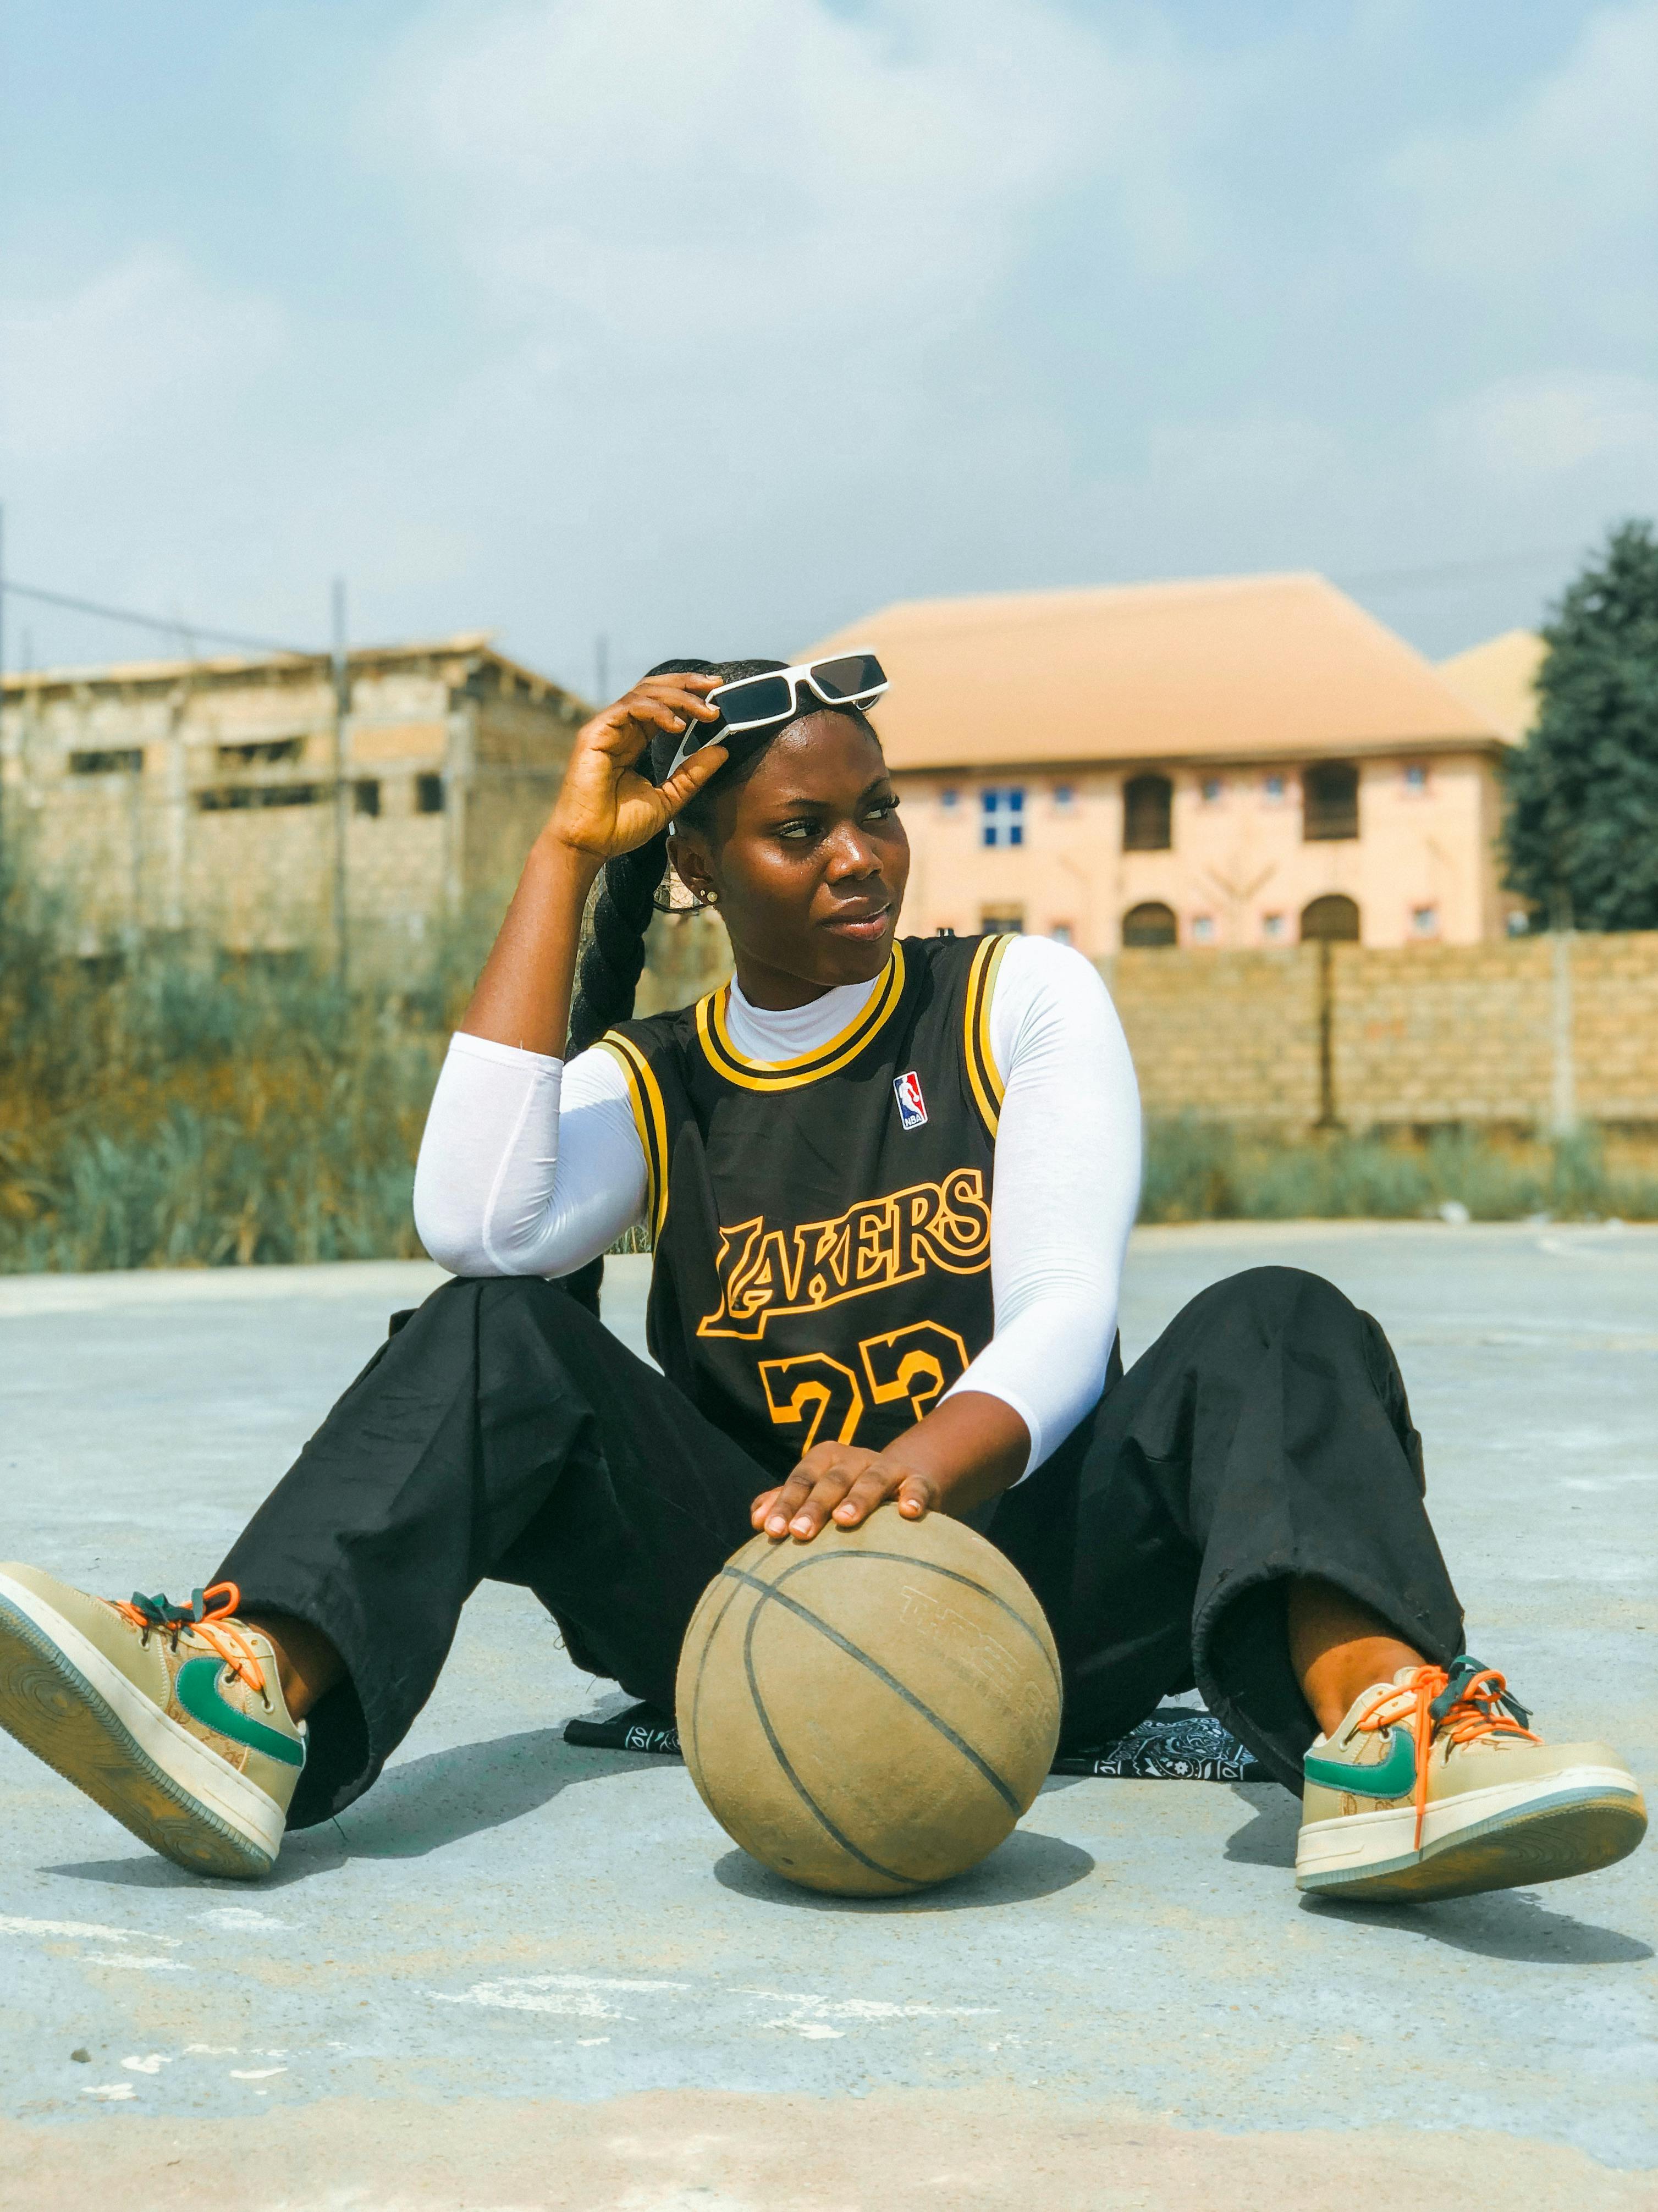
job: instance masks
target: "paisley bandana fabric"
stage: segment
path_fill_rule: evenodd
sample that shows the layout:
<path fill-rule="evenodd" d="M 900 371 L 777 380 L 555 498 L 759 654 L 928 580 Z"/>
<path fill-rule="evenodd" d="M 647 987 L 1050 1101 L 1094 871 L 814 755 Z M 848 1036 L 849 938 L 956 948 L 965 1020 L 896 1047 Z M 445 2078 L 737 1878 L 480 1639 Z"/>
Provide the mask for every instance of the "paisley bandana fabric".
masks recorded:
<path fill-rule="evenodd" d="M 1216 1717 L 1199 1710 L 1177 1706 L 1161 1708 L 1124 1738 L 1098 1748 L 1056 1759 L 1052 1771 L 1060 1774 L 1115 1778 L 1178 1779 L 1217 1782 L 1265 1782 L 1272 1777 Z M 680 1756 L 679 1737 L 671 1716 L 642 1703 L 605 1720 L 573 1720 L 566 1725 L 565 1740 L 573 1745 L 590 1748 Z"/>
<path fill-rule="evenodd" d="M 1096 1750 L 1058 1758 L 1052 1771 L 1057 1773 L 1117 1778 L 1197 1780 L 1224 1783 L 1269 1781 L 1270 1773 L 1219 1720 L 1204 1710 L 1164 1706 L 1118 1741 Z"/>

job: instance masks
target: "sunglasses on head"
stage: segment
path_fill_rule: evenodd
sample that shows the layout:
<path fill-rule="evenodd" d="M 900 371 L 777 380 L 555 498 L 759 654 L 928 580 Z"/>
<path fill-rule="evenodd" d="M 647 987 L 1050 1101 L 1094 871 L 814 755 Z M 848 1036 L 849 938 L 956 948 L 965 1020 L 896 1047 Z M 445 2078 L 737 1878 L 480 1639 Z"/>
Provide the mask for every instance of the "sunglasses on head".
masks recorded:
<path fill-rule="evenodd" d="M 890 683 L 876 654 L 865 651 L 837 655 L 734 680 L 707 694 L 708 703 L 720 710 L 723 726 L 717 730 L 695 724 L 687 732 L 667 772 L 671 775 L 689 755 L 708 743 L 722 743 L 733 735 L 792 720 L 803 712 L 800 696 L 804 690 L 825 706 L 866 707 L 887 690 Z"/>

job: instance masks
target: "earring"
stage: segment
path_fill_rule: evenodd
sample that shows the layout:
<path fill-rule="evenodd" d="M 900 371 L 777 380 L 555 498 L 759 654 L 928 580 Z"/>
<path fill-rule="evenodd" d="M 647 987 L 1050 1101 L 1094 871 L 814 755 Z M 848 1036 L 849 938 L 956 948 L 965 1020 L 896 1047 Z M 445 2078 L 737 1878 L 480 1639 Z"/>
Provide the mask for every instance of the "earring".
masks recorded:
<path fill-rule="evenodd" d="M 711 887 L 697 892 L 698 905 L 707 908 L 717 907 L 720 902 L 720 895 L 717 890 Z"/>

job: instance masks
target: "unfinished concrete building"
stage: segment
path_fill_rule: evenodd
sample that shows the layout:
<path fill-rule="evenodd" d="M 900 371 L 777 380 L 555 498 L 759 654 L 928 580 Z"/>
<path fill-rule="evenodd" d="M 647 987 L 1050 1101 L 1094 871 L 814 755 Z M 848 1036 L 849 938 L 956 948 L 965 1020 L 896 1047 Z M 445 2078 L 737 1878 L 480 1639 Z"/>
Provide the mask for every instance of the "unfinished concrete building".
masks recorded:
<path fill-rule="evenodd" d="M 44 885 L 61 894 L 67 934 L 82 957 L 103 957 L 156 934 L 197 936 L 237 953 L 282 953 L 335 940 L 342 888 L 353 965 L 395 967 L 442 914 L 457 915 L 472 895 L 505 894 L 552 803 L 575 730 L 589 709 L 568 692 L 497 652 L 483 634 L 359 651 L 349 655 L 349 710 L 339 715 L 327 659 L 280 654 L 7 674 L 0 702 L 0 834 Z"/>

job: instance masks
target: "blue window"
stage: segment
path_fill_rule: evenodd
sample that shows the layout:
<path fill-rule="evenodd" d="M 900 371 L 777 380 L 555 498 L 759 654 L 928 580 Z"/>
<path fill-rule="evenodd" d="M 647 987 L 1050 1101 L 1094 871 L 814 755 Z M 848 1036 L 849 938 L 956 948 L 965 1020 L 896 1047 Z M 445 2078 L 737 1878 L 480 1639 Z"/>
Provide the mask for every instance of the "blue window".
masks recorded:
<path fill-rule="evenodd" d="M 981 842 L 986 848 L 1023 846 L 1024 794 L 1023 787 L 987 787 L 981 790 Z"/>

